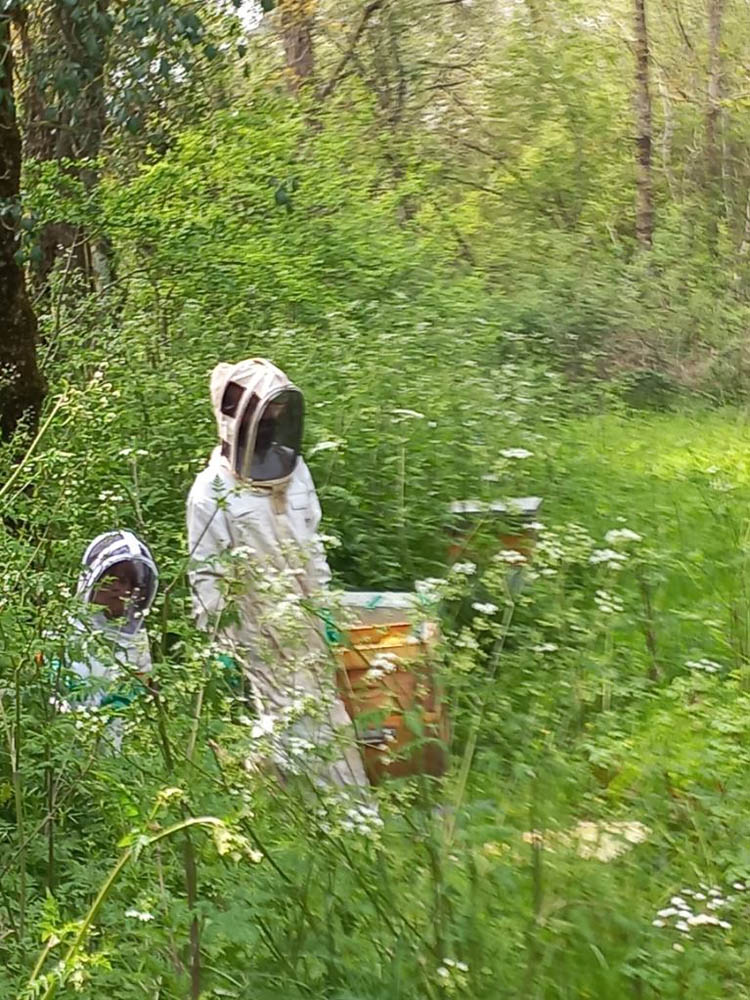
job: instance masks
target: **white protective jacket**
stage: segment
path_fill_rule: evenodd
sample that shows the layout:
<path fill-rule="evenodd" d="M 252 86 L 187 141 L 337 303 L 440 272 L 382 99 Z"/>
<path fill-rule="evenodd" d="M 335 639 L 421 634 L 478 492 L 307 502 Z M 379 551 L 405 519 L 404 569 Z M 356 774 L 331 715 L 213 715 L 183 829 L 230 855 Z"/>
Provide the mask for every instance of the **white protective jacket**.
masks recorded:
<path fill-rule="evenodd" d="M 325 748 L 329 761 L 321 773 L 338 784 L 366 784 L 360 753 L 352 743 L 350 721 L 335 688 L 333 665 L 315 609 L 331 576 L 318 531 L 321 510 L 310 471 L 300 457 L 288 478 L 261 485 L 234 473 L 231 460 L 236 451 L 239 420 L 222 413 L 222 402 L 228 383 L 235 383 L 260 400 L 290 384 L 284 374 L 267 361 L 255 359 L 234 365 L 219 364 L 211 377 L 211 397 L 224 449 L 216 447 L 206 468 L 197 476 L 187 501 L 187 525 L 191 564 L 190 577 L 197 625 L 217 638 L 219 644 L 239 662 L 250 681 L 260 718 L 259 729 L 276 733 L 275 756 L 284 769 L 295 770 L 295 756 L 312 747 Z"/>
<path fill-rule="evenodd" d="M 79 704 L 96 707 L 121 707 L 129 703 L 140 688 L 139 677 L 152 671 L 152 663 L 144 619 L 154 600 L 158 587 L 158 573 L 151 553 L 146 545 L 129 531 L 112 531 L 100 535 L 91 542 L 84 555 L 76 595 L 83 608 L 81 614 L 72 621 L 68 644 L 69 653 L 65 660 L 65 670 L 74 676 L 69 691 L 70 700 Z M 113 565 L 124 561 L 137 564 L 142 568 L 145 589 L 136 612 L 122 620 L 110 620 L 90 601 L 98 583 Z M 108 729 L 111 741 L 118 750 L 122 739 L 121 727 L 116 720 Z"/>

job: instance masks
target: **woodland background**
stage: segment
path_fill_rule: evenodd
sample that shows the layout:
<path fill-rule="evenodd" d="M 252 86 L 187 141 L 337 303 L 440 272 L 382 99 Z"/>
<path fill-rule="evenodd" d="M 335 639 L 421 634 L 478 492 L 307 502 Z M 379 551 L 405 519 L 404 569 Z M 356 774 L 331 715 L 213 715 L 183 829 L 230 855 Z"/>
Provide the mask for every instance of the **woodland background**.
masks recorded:
<path fill-rule="evenodd" d="M 0 684 L 0 986 L 5 997 L 135 997 L 520 998 L 743 996 L 747 993 L 748 765 L 750 650 L 747 379 L 750 337 L 750 6 L 746 0 L 265 0 L 261 5 L 160 0 L 3 0 L 0 4 Z M 184 497 L 214 442 L 207 375 L 217 360 L 267 355 L 287 370 L 307 396 L 306 451 L 320 492 L 331 561 L 340 587 L 426 589 L 441 596 L 442 672 L 454 725 L 451 769 L 445 780 L 393 783 L 375 793 L 383 825 L 347 814 L 353 804 L 292 787 L 284 793 L 244 770 L 253 726 L 233 697 L 207 639 L 193 631 L 185 582 Z M 48 664 L 59 656 L 82 549 L 96 532 L 129 526 L 148 539 L 162 570 L 162 593 L 149 623 L 159 693 L 132 706 L 123 756 L 101 754 L 102 719 L 62 708 Z M 508 592 L 504 561 L 447 563 L 446 515 L 453 499 L 544 496 L 536 557 L 520 599 Z"/>

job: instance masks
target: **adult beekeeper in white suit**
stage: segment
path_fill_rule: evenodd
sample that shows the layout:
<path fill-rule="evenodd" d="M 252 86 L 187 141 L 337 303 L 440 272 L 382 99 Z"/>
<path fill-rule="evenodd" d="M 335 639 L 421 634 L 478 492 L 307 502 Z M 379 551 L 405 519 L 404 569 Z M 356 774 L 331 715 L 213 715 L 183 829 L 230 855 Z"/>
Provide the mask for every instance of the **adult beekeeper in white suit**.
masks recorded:
<path fill-rule="evenodd" d="M 62 667 L 61 695 L 73 703 L 116 713 L 123 710 L 143 688 L 143 681 L 152 668 L 149 644 L 144 622 L 158 590 L 158 572 L 150 550 L 137 536 L 127 530 L 116 530 L 98 535 L 85 549 L 77 589 L 78 614 L 71 621 L 63 660 L 55 663 L 56 669 Z M 107 729 L 109 740 L 119 747 L 121 739 L 121 725 L 115 724 Z"/>
<path fill-rule="evenodd" d="M 300 454 L 304 409 L 303 396 L 280 369 L 266 359 L 249 359 L 236 364 L 220 363 L 211 374 L 210 389 L 220 440 L 207 466 L 197 477 L 187 500 L 187 524 L 191 563 L 190 577 L 197 621 L 242 668 L 251 685 L 259 717 L 255 733 L 267 733 L 274 759 L 283 771 L 301 771 L 338 784 L 365 785 L 366 779 L 345 707 L 336 692 L 332 660 L 316 612 L 331 575 L 318 531 L 321 512 L 312 477 Z"/>

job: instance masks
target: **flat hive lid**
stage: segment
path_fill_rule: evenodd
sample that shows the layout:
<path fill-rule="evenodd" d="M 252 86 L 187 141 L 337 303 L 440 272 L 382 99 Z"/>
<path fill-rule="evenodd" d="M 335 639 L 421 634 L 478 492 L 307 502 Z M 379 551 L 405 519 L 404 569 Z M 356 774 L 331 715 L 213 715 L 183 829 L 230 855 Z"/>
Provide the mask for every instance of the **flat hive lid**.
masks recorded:
<path fill-rule="evenodd" d="M 410 610 L 420 606 L 423 602 L 417 594 L 406 592 L 372 591 L 348 591 L 338 596 L 340 604 L 347 607 L 374 609 L 379 608 L 398 610 Z"/>
<path fill-rule="evenodd" d="M 475 500 L 454 501 L 450 506 L 450 513 L 455 515 L 478 514 L 500 515 L 505 514 L 527 517 L 532 517 L 538 513 L 543 501 L 540 497 L 531 496 L 508 499 L 508 501 L 498 501 L 486 502 Z"/>

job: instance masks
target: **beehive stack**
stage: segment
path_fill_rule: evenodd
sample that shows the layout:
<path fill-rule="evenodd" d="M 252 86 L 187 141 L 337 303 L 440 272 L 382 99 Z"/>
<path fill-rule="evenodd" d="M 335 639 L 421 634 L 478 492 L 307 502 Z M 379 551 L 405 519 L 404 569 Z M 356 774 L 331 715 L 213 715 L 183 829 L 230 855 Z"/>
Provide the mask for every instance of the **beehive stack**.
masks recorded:
<path fill-rule="evenodd" d="M 357 732 L 368 776 L 375 785 L 387 777 L 405 777 L 421 773 L 440 776 L 447 766 L 448 719 L 443 707 L 433 668 L 439 633 L 434 623 L 415 624 L 418 612 L 413 595 L 388 593 L 376 594 L 356 592 L 345 595 L 344 601 L 356 622 L 346 630 L 337 653 L 340 665 L 338 675 L 339 691 Z"/>

